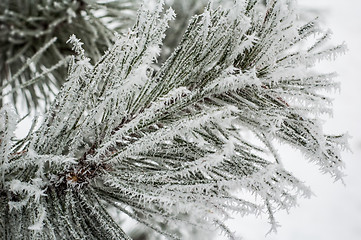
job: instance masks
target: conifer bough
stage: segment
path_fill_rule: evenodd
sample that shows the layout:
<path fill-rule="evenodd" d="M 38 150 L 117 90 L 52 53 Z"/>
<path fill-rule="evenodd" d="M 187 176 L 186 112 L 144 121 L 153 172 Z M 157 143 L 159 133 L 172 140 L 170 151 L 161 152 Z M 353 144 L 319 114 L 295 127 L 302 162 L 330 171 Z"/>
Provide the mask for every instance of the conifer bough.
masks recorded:
<path fill-rule="evenodd" d="M 66 67 L 71 48 L 65 43 L 71 34 L 76 34 L 85 44 L 86 53 L 93 61 L 97 61 L 109 46 L 114 35 L 113 31 L 104 24 L 105 20 L 120 29 L 126 28 L 130 24 L 139 1 L 123 0 L 45 0 L 0 0 L 0 92 L 11 97 L 16 104 L 20 94 L 21 99 L 25 99 L 28 110 L 38 106 L 41 101 L 47 104 L 51 102 L 52 91 L 58 88 L 66 81 Z M 5 86 L 13 91 L 4 91 Z M 47 43 L 56 41 L 53 45 Z M 2 101 L 0 98 L 0 107 Z"/>
<path fill-rule="evenodd" d="M 346 143 L 344 136 L 324 135 L 318 115 L 329 112 L 330 99 L 320 94 L 320 90 L 331 89 L 338 86 L 332 80 L 333 74 L 316 74 L 312 67 L 320 60 L 333 58 L 344 51 L 345 46 L 327 47 L 328 33 L 321 30 L 315 21 L 299 26 L 294 0 L 281 0 L 269 1 L 265 8 L 258 0 L 239 0 L 229 8 L 210 3 L 202 14 L 193 17 L 178 46 L 167 60 L 156 71 L 153 66 L 159 54 L 168 24 L 175 16 L 172 9 L 163 10 L 162 1 L 144 3 L 140 9 L 135 24 L 126 34 L 122 34 L 94 66 L 86 56 L 81 41 L 73 35 L 69 40 L 76 54 L 72 59 L 67 79 L 47 113 L 39 128 L 20 141 L 13 141 L 17 118 L 12 108 L 8 105 L 1 109 L 0 134 L 1 187 L 0 203 L 0 239 L 130 239 L 108 212 L 108 208 L 116 209 L 169 239 L 182 239 L 175 230 L 193 226 L 204 229 L 219 229 L 232 239 L 236 238 L 224 223 L 231 211 L 242 214 L 268 214 L 272 230 L 278 226 L 273 215 L 276 210 L 286 210 L 295 205 L 298 197 L 311 195 L 309 189 L 283 167 L 281 160 L 272 144 L 277 140 L 297 148 L 311 161 L 315 162 L 323 173 L 328 173 L 337 180 L 342 178 L 340 151 Z M 251 193 L 254 199 L 235 194 L 236 190 Z M 161 227 L 165 222 L 169 227 L 165 231 Z"/>

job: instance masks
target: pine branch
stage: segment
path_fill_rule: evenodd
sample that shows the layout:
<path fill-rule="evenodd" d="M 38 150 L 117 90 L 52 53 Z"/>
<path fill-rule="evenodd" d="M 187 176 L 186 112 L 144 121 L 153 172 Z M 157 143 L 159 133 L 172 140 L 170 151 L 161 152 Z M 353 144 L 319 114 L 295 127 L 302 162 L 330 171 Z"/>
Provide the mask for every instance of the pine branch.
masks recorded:
<path fill-rule="evenodd" d="M 65 81 L 68 56 L 71 52 L 71 48 L 64 43 L 72 33 L 85 40 L 86 55 L 97 61 L 103 53 L 112 43 L 115 32 L 104 24 L 113 24 L 118 31 L 123 30 L 132 24 L 132 17 L 139 2 L 126 0 L 116 1 L 99 1 L 67 0 L 63 1 L 15 0 L 5 0 L 0 2 L 0 26 L 1 30 L 0 41 L 0 50 L 1 54 L 0 61 L 0 86 L 2 98 L 9 95 L 14 105 L 20 100 L 25 101 L 28 110 L 39 107 L 40 103 L 50 104 L 53 99 L 54 91 L 56 92 Z M 44 51 L 39 51 L 46 43 L 49 43 Z M 0 106 L 2 106 L 3 99 L 0 99 Z M 49 42 L 50 38 L 57 41 Z M 7 86 L 7 91 L 2 90 Z"/>
<path fill-rule="evenodd" d="M 56 239 L 61 237 L 99 239 L 130 239 L 110 216 L 105 208 L 112 206 L 153 230 L 171 239 L 182 238 L 170 229 L 161 230 L 161 224 L 180 227 L 193 226 L 205 229 L 219 229 L 231 238 L 236 238 L 223 222 L 231 211 L 248 214 L 267 212 L 273 230 L 277 225 L 273 215 L 275 210 L 287 210 L 295 205 L 299 196 L 310 196 L 310 190 L 284 168 L 272 142 L 278 139 L 298 149 L 319 165 L 321 172 L 331 174 L 336 180 L 342 178 L 342 163 L 339 151 L 345 143 L 344 136 L 331 136 L 324 134 L 317 114 L 327 111 L 325 105 L 328 101 L 318 91 L 337 86 L 331 81 L 332 75 L 314 73 L 311 68 L 318 61 L 342 52 L 345 47 L 323 48 L 324 36 L 308 49 L 301 49 L 310 34 L 318 31 L 313 23 L 297 27 L 294 1 L 269 1 L 266 7 L 260 7 L 261 1 L 238 1 L 229 8 L 209 4 L 202 14 L 194 16 L 178 45 L 166 61 L 156 71 L 153 67 L 160 53 L 168 23 L 175 17 L 172 8 L 164 11 L 162 1 L 142 5 L 132 30 L 117 36 L 115 42 L 95 64 L 88 58 L 82 42 L 74 36 L 68 39 L 77 55 L 72 58 L 67 79 L 49 110 L 41 126 L 25 140 L 10 146 L 15 121 L 6 121 L 1 127 L 0 136 L 6 144 L 1 145 L 2 163 L 2 193 L 0 201 L 8 204 L 2 205 L 1 231 L 5 237 Z M 255 200 L 247 200 L 234 196 L 234 190 L 243 190 L 254 195 Z M 8 107 L 2 110 L 5 120 L 14 115 Z"/>

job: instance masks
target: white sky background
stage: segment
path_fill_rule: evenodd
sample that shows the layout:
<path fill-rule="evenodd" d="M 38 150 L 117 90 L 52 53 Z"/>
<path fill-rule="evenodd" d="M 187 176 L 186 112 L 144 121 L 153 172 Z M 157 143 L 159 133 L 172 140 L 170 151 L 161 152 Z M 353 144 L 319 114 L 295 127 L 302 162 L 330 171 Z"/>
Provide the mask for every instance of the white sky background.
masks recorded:
<path fill-rule="evenodd" d="M 341 92 L 333 94 L 334 99 L 334 115 L 332 119 L 328 119 L 325 125 L 325 132 L 337 134 L 347 132 L 351 135 L 350 146 L 353 152 L 344 152 L 343 158 L 346 163 L 345 173 L 348 176 L 344 178 L 346 187 L 339 182 L 334 183 L 332 178 L 326 175 L 321 175 L 316 166 L 305 161 L 301 154 L 291 148 L 283 147 L 280 151 L 286 169 L 292 172 L 309 186 L 315 195 L 309 199 L 300 199 L 298 207 L 291 209 L 290 213 L 280 212 L 276 214 L 276 219 L 280 224 L 277 234 L 273 233 L 265 236 L 270 227 L 266 216 L 256 218 L 252 216 L 242 218 L 237 217 L 229 222 L 231 228 L 246 240 L 361 240 L 361 234 L 361 98 L 361 0 L 299 0 L 299 6 L 314 10 L 318 10 L 325 25 L 333 31 L 332 42 L 337 43 L 346 42 L 349 50 L 345 55 L 338 57 L 337 61 L 322 63 L 319 69 L 325 72 L 336 72 L 340 75 L 336 80 L 341 82 Z M 218 239 L 226 239 L 221 237 Z"/>

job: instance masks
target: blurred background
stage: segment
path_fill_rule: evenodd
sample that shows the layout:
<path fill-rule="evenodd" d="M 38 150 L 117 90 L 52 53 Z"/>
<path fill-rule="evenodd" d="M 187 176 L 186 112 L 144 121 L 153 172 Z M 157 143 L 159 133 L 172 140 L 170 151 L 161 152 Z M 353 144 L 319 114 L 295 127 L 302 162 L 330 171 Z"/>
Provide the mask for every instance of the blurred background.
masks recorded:
<path fill-rule="evenodd" d="M 349 143 L 351 151 L 343 152 L 343 158 L 346 163 L 344 185 L 340 182 L 334 182 L 328 175 L 321 175 L 316 166 L 305 161 L 300 153 L 291 148 L 281 146 L 280 151 L 285 167 L 310 186 L 314 196 L 309 199 L 300 199 L 298 207 L 291 209 L 290 213 L 282 212 L 275 213 L 280 226 L 277 232 L 266 235 L 270 227 L 266 216 L 257 217 L 252 216 L 240 218 L 235 215 L 235 219 L 229 221 L 230 227 L 246 240 L 325 240 L 338 240 L 342 239 L 349 240 L 361 240 L 361 70 L 361 0 L 347 0 L 343 1 L 335 0 L 298 0 L 300 7 L 308 12 L 308 17 L 318 15 L 325 26 L 333 31 L 332 42 L 336 44 L 346 42 L 349 50 L 345 55 L 338 57 L 334 62 L 323 62 L 319 64 L 318 71 L 329 72 L 336 71 L 339 75 L 337 79 L 341 84 L 341 92 L 330 93 L 334 98 L 334 116 L 325 122 L 325 132 L 334 134 L 347 132 L 350 136 Z M 226 239 L 224 236 L 217 239 Z"/>

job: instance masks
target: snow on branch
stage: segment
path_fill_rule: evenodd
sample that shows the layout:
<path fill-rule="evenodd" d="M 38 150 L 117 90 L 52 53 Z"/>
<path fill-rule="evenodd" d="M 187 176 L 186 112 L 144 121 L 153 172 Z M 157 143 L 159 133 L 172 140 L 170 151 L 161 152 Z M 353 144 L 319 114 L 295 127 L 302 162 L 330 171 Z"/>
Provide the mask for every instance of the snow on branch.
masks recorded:
<path fill-rule="evenodd" d="M 21 236 L 25 238 L 56 239 L 61 237 L 99 239 L 130 239 L 110 215 L 106 208 L 112 207 L 168 238 L 181 239 L 179 232 L 173 231 L 171 227 L 197 227 L 221 231 L 231 239 L 237 239 L 224 223 L 233 211 L 244 215 L 267 213 L 273 230 L 277 225 L 274 214 L 276 210 L 288 210 L 296 204 L 299 197 L 308 197 L 312 194 L 305 185 L 283 167 L 281 158 L 272 143 L 279 140 L 299 149 L 309 160 L 315 162 L 323 173 L 329 174 L 337 180 L 342 178 L 343 163 L 340 153 L 346 143 L 344 135 L 334 136 L 323 133 L 320 115 L 331 110 L 324 104 L 330 102 L 320 91 L 337 87 L 332 74 L 316 73 L 311 67 L 320 60 L 332 58 L 345 50 L 344 45 L 328 48 L 322 48 L 329 37 L 329 32 L 323 33 L 314 22 L 302 25 L 297 20 L 297 9 L 293 0 L 274 0 L 263 6 L 258 0 L 239 0 L 229 7 L 217 6 L 213 1 L 199 14 L 192 18 L 178 46 L 164 63 L 155 68 L 169 23 L 175 16 L 173 9 L 163 10 L 163 1 L 153 1 L 143 4 L 133 27 L 127 32 L 117 35 L 115 42 L 94 65 L 87 57 L 81 41 L 72 35 L 69 40 L 77 56 L 72 58 L 67 79 L 38 129 L 22 140 L 14 143 L 13 134 L 17 119 L 15 113 L 7 107 L 2 109 L 0 117 L 1 197 L 3 215 L 0 230 L 9 236 Z M 310 48 L 304 44 L 313 33 L 321 35 Z M 251 198 L 234 193 L 239 190 L 252 194 Z M 160 226 L 165 223 L 170 227 L 164 230 Z"/>

